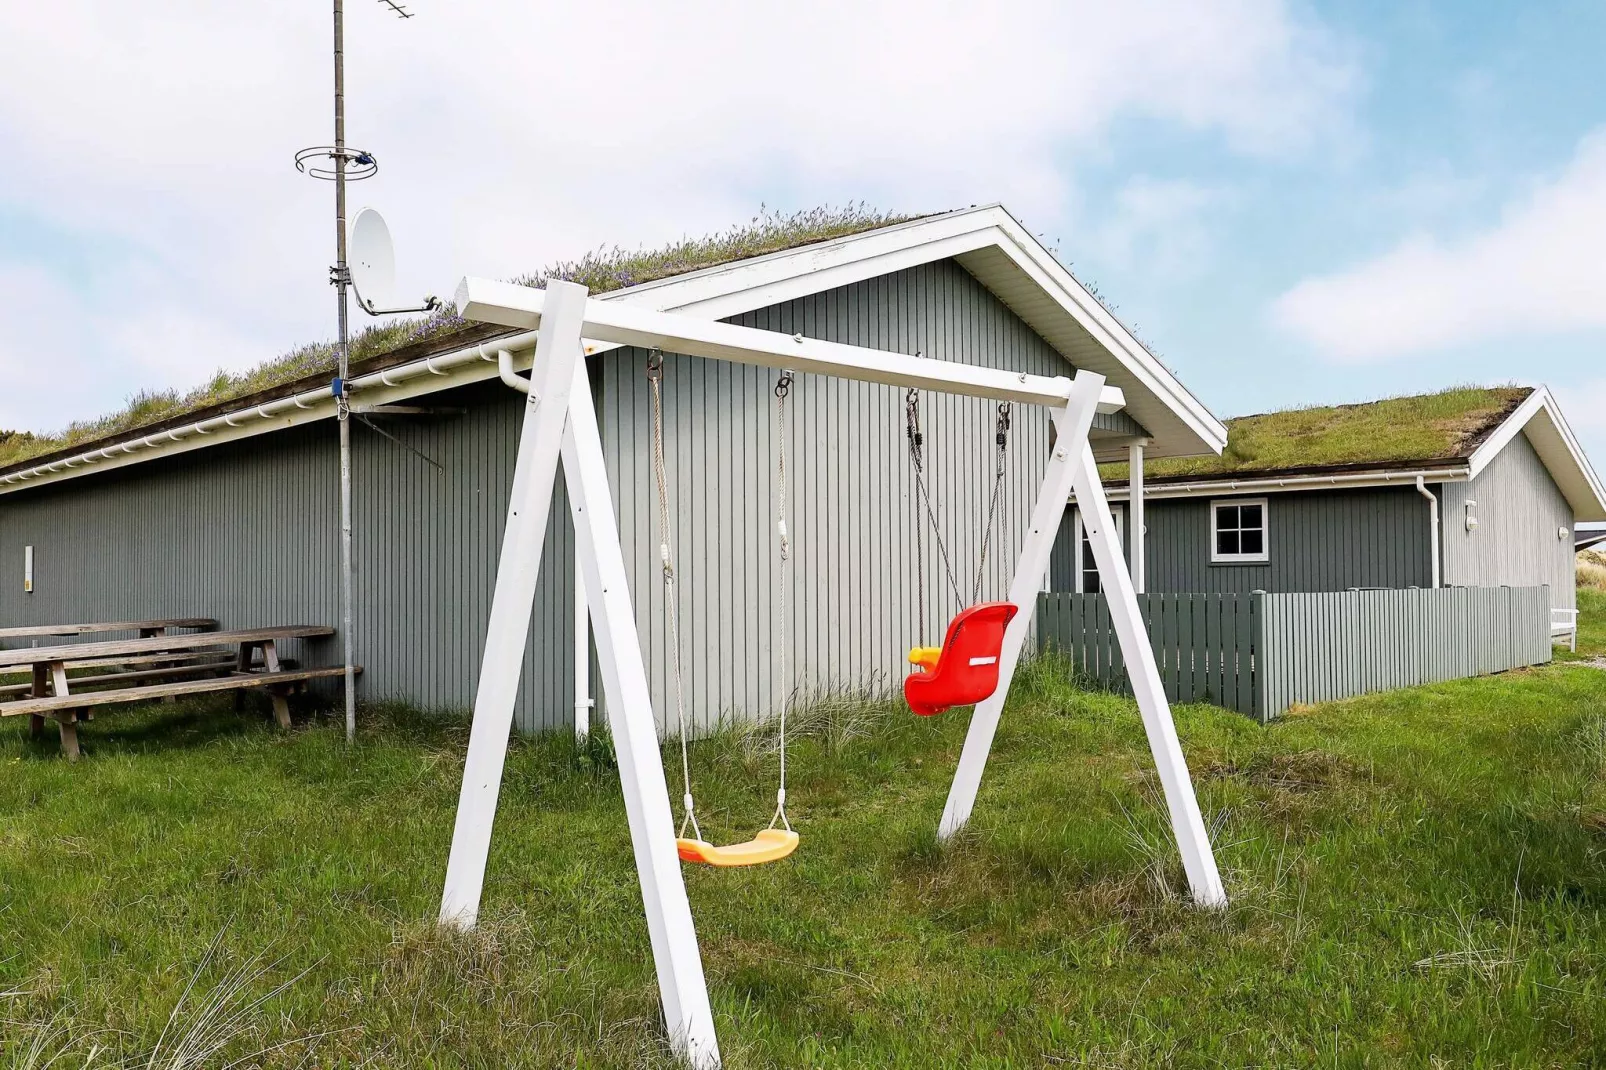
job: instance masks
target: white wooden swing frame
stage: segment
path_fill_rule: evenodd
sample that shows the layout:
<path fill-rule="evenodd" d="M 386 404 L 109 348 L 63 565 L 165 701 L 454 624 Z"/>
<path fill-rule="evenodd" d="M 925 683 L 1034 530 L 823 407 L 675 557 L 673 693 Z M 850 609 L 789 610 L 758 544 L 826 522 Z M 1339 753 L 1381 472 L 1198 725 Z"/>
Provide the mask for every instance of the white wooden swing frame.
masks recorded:
<path fill-rule="evenodd" d="M 470 929 L 476 921 L 553 490 L 561 455 L 576 536 L 576 559 L 590 614 L 667 1030 L 674 1048 L 699 1070 L 720 1065 L 716 1033 L 681 865 L 654 713 L 582 350 L 583 339 L 762 366 L 1049 407 L 1058 433 L 1011 582 L 1009 600 L 1022 608 L 1005 631 L 998 691 L 976 708 L 938 830 L 944 839 L 963 828 L 971 813 L 997 725 L 1033 615 L 1038 590 L 1070 492 L 1075 490 L 1158 771 L 1193 898 L 1199 906 L 1225 906 L 1225 895 L 1087 436 L 1095 413 L 1123 408 L 1124 396 L 1086 369 L 1073 378 L 1033 376 L 792 336 L 590 299 L 584 286 L 555 281 L 541 289 L 470 278 L 459 286 L 456 303 L 466 319 L 539 330 L 440 913 L 440 924 Z"/>

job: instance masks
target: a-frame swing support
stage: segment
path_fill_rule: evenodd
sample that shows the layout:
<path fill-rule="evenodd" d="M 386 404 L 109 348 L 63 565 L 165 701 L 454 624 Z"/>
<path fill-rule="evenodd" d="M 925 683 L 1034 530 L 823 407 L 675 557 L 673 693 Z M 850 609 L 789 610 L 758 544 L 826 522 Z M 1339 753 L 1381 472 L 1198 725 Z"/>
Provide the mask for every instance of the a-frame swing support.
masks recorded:
<path fill-rule="evenodd" d="M 588 604 L 668 1034 L 675 1048 L 697 1068 L 718 1067 L 720 1056 L 694 925 L 678 858 L 670 799 L 660 756 L 658 734 L 582 349 L 585 340 L 973 396 L 1048 405 L 1058 433 L 1012 582 L 1010 597 L 1022 609 L 1006 632 L 997 694 L 977 707 L 939 830 L 946 838 L 969 818 L 1002 707 L 1026 637 L 1061 515 L 1073 487 L 1089 524 L 1089 536 L 1161 779 L 1194 900 L 1215 907 L 1226 901 L 1088 441 L 1094 412 L 1121 409 L 1125 399 L 1096 373 L 1081 370 L 1074 379 L 1035 376 L 832 343 L 618 305 L 589 298 L 584 287 L 554 280 L 543 289 L 466 278 L 456 294 L 464 318 L 539 330 L 443 896 L 440 924 L 469 929 L 476 921 L 552 495 L 561 456 L 576 535 L 577 568 Z"/>

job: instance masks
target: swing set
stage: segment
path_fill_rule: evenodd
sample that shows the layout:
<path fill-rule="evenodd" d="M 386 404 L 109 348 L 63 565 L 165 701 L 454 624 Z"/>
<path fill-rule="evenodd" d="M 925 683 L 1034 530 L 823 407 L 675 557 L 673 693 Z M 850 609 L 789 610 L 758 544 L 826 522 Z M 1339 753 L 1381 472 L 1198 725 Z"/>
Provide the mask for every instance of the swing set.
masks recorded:
<path fill-rule="evenodd" d="M 503 378 L 527 396 L 439 919 L 442 925 L 467 930 L 476 922 L 553 491 L 561 458 L 575 534 L 575 562 L 586 594 L 669 1041 L 698 1070 L 720 1066 L 719 1049 L 681 862 L 737 867 L 784 858 L 799 847 L 785 810 L 785 720 L 791 701 L 784 634 L 786 578 L 792 554 L 786 526 L 785 416 L 793 373 L 809 373 L 999 401 L 997 468 L 1002 471 L 1013 402 L 1048 407 L 1057 433 L 1004 601 L 977 603 L 1002 479 L 996 476 L 971 604 L 951 620 L 941 648 L 915 648 L 904 692 L 913 712 L 925 715 L 976 704 L 937 834 L 947 840 L 967 823 L 1067 500 L 1075 492 L 1158 771 L 1193 900 L 1202 907 L 1224 906 L 1226 899 L 1087 437 L 1096 412 L 1123 408 L 1124 395 L 1088 369 L 1069 378 L 1037 376 L 811 339 L 591 299 L 582 285 L 550 280 L 545 289 L 467 278 L 455 297 L 463 318 L 538 332 L 528 384 L 512 373 L 512 354 L 502 353 Z M 695 819 L 682 689 L 661 397 L 663 351 L 777 369 L 776 418 L 780 441 L 776 523 L 781 567 L 781 769 L 771 824 L 746 842 L 718 847 L 705 841 Z M 653 449 L 677 726 L 680 730 L 684 810 L 678 835 L 659 749 L 658 731 L 585 363 L 583 341 L 647 349 L 654 404 Z M 921 503 L 937 528 L 925 481 L 917 392 L 906 395 L 911 452 Z M 937 541 L 950 585 L 960 594 L 939 529 Z"/>

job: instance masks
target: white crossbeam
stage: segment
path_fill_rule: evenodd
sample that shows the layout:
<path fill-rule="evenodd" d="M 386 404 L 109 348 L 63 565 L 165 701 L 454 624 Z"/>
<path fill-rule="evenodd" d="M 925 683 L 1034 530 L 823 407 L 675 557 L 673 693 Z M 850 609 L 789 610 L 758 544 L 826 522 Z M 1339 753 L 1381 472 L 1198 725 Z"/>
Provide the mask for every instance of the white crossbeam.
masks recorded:
<path fill-rule="evenodd" d="M 1071 381 L 1066 376 L 1047 377 L 896 353 L 734 325 L 591 299 L 587 302 L 582 333 L 586 339 L 746 364 L 971 396 L 1060 407 L 1070 395 Z M 456 294 L 457 307 L 464 318 L 524 329 L 539 329 L 546 295 L 540 289 L 471 277 L 462 280 Z M 1107 414 L 1123 409 L 1126 401 L 1120 388 L 1103 387 L 1096 407 Z"/>

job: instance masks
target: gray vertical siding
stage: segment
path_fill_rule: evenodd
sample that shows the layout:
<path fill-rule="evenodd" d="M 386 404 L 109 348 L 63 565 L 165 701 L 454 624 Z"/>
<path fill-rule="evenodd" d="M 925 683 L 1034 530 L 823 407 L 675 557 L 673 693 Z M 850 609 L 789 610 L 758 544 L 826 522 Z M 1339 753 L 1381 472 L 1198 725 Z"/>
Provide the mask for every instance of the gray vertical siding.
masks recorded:
<path fill-rule="evenodd" d="M 1476 478 L 1466 483 L 1447 484 L 1434 488 L 1441 496 L 1443 523 L 1443 580 L 1448 585 L 1483 586 L 1549 586 L 1555 608 L 1577 608 L 1572 539 L 1557 536 L 1561 527 L 1573 530 L 1574 512 L 1525 435 L 1518 434 Z M 1475 500 L 1479 525 L 1474 532 L 1467 532 L 1465 500 Z"/>
<path fill-rule="evenodd" d="M 790 528 L 795 559 L 786 626 L 794 679 L 801 688 L 884 686 L 902 676 L 908 646 L 939 642 L 948 617 L 958 608 L 918 505 L 906 449 L 903 391 L 874 384 L 800 375 L 789 399 Z M 775 643 L 778 637 L 774 372 L 670 354 L 665 361 L 665 405 L 688 713 L 701 725 L 772 709 L 781 694 Z M 958 265 L 939 262 L 760 310 L 731 320 L 752 327 L 1041 374 L 1071 374 L 1065 360 Z M 660 717 L 672 717 L 657 528 L 650 462 L 650 392 L 644 376 L 645 352 L 626 348 L 603 355 L 602 429 L 643 641 Z M 929 479 L 951 558 L 968 600 L 992 481 L 994 404 L 926 393 L 921 400 Z M 1046 459 L 1049 416 L 1040 408 L 1016 406 L 1006 479 L 981 598 L 1003 597 Z M 916 620 L 919 583 L 926 589 L 926 620 Z M 924 540 L 925 576 L 916 571 L 916 540 Z"/>
<path fill-rule="evenodd" d="M 337 623 L 337 456 L 334 424 L 327 422 L 0 497 L 0 557 L 20 573 L 23 545 L 36 546 L 36 594 L 23 595 L 19 574 L 0 586 L 0 621 L 11 624 L 179 614 L 216 616 L 226 627 L 289 622 Z M 432 396 L 426 403 L 463 412 L 424 418 L 374 418 L 397 442 L 354 424 L 356 593 L 363 696 L 462 709 L 473 702 L 519 427 L 521 398 L 495 383 Z M 796 568 L 788 598 L 791 659 L 803 687 L 880 685 L 899 678 L 909 645 L 936 642 L 955 604 L 916 506 L 905 448 L 902 391 L 804 375 L 793 389 L 790 420 L 791 522 Z M 762 714 L 779 696 L 773 669 L 777 628 L 772 374 L 757 369 L 671 355 L 666 382 L 686 677 L 693 716 L 704 726 L 723 714 Z M 759 310 L 736 323 L 1041 374 L 1073 373 L 1057 353 L 955 263 L 940 262 Z M 661 716 L 667 712 L 667 673 L 642 352 L 623 348 L 593 359 L 593 382 L 642 636 Z M 991 484 L 994 405 L 928 394 L 922 399 L 931 485 L 967 598 Z M 572 716 L 572 547 L 568 509 L 560 481 L 550 523 L 516 718 L 525 731 L 567 723 Z M 1006 484 L 982 597 L 1002 597 L 1047 454 L 1049 416 L 1041 409 L 1017 405 Z M 916 620 L 915 540 L 926 540 L 926 620 Z M 312 664 L 337 663 L 338 645 L 328 641 L 297 653 Z M 1107 433 L 1132 433 L 1136 424 L 1120 414 L 1096 422 Z"/>
<path fill-rule="evenodd" d="M 302 622 L 338 625 L 338 461 L 334 424 L 327 423 L 281 432 L 0 499 L 0 559 L 18 562 L 18 582 L 0 585 L 0 619 L 18 624 L 178 615 L 214 615 L 225 628 Z M 359 421 L 353 424 L 355 593 L 357 601 L 357 660 L 365 667 L 361 690 L 365 700 L 399 700 L 427 707 L 468 707 L 476 684 L 520 421 L 520 400 L 498 384 L 437 395 L 430 404 L 467 409 L 462 415 L 431 418 L 373 418 L 388 433 L 442 466 L 442 471 Z M 520 728 L 533 731 L 566 719 L 572 705 L 570 531 L 566 500 L 560 484 L 550 521 L 517 714 Z M 338 664 L 339 643 L 301 644 L 293 654 L 312 664 Z M 22 546 L 35 545 L 35 593 L 21 591 Z"/>
<path fill-rule="evenodd" d="M 1431 549 L 1427 503 L 1413 489 L 1383 488 L 1240 496 L 1268 498 L 1269 562 L 1261 565 L 1213 565 L 1210 561 L 1209 501 L 1234 498 L 1152 499 L 1146 503 L 1147 537 L 1145 551 L 1147 587 L 1150 592 L 1288 592 L 1344 590 L 1359 587 L 1399 588 L 1431 585 Z"/>

